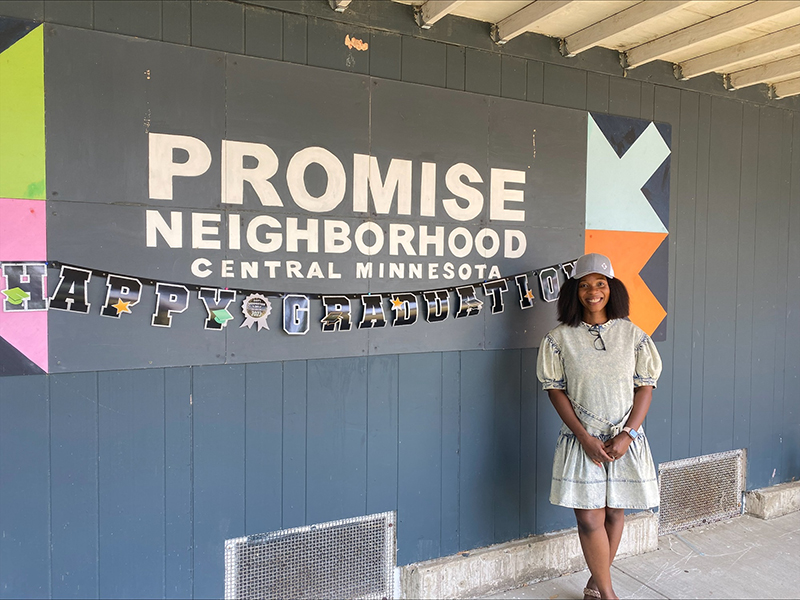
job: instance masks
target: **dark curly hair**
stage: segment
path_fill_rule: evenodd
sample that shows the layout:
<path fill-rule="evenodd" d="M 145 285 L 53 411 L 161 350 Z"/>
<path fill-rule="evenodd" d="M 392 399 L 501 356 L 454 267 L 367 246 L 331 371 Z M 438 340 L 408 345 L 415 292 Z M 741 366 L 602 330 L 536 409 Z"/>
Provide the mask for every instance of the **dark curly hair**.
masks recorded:
<path fill-rule="evenodd" d="M 570 277 L 560 288 L 560 293 L 557 303 L 558 321 L 564 324 L 575 327 L 582 322 L 584 308 L 578 297 L 578 288 L 579 280 Z M 605 309 L 608 320 L 628 317 L 630 301 L 628 292 L 623 282 L 616 278 L 607 279 L 609 290 L 609 298 Z"/>

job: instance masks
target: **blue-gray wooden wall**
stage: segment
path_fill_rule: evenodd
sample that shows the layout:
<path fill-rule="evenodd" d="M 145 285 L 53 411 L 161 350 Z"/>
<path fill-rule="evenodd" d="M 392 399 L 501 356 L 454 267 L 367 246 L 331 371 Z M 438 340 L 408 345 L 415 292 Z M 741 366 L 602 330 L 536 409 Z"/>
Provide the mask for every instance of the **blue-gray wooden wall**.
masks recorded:
<path fill-rule="evenodd" d="M 258 364 L 0 378 L 0 597 L 220 597 L 224 538 L 394 509 L 399 512 L 398 562 L 408 563 L 572 525 L 571 512 L 548 505 L 549 469 L 558 418 L 534 382 L 535 348 L 523 350 L 451 352 Z M 666 366 L 645 427 L 657 462 L 737 448 L 748 448 L 748 488 L 757 488 L 800 477 L 800 103 L 768 100 L 762 88 L 725 93 L 714 74 L 679 85 L 666 64 L 647 65 L 622 78 L 615 53 L 596 49 L 571 60 L 560 57 L 552 40 L 527 34 L 501 48 L 490 43 L 487 24 L 449 17 L 427 32 L 418 29 L 405 5 L 355 0 L 344 16 L 332 12 L 326 0 L 236 2 L 30 0 L 0 3 L 0 15 L 21 17 L 451 88 L 671 123 L 673 137 L 668 340 L 658 345 Z M 346 33 L 364 39 L 370 47 L 348 68 L 341 40 Z"/>

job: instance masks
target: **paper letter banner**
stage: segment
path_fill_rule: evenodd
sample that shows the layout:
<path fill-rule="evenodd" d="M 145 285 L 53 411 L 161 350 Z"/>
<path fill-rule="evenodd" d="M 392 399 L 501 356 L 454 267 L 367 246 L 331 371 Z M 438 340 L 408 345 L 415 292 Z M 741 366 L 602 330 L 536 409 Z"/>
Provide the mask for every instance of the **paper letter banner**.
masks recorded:
<path fill-rule="evenodd" d="M 142 284 L 138 279 L 112 275 L 108 275 L 106 284 L 107 288 L 106 300 L 101 311 L 102 316 L 114 318 L 120 318 L 122 314 L 131 314 L 131 308 L 138 304 L 141 296 Z"/>

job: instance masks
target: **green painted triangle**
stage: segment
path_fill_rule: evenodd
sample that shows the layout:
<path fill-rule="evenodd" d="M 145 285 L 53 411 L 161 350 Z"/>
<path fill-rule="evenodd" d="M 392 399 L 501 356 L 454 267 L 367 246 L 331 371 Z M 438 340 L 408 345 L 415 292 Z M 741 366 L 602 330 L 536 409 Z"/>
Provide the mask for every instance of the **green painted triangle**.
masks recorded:
<path fill-rule="evenodd" d="M 43 28 L 39 26 L 0 54 L 0 197 L 20 199 L 45 199 L 45 150 Z"/>

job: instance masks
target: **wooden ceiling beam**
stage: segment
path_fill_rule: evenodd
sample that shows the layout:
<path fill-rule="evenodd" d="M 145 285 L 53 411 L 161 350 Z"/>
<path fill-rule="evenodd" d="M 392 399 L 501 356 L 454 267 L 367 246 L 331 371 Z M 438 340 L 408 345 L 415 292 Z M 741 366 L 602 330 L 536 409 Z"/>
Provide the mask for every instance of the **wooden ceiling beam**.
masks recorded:
<path fill-rule="evenodd" d="M 781 50 L 789 51 L 794 50 L 800 51 L 800 25 L 788 28 L 698 57 L 683 62 L 677 65 L 676 73 L 677 79 L 685 80 L 711 72 L 718 72 L 731 71 L 733 66 L 739 63 L 760 58 Z"/>
<path fill-rule="evenodd" d="M 564 9 L 567 5 L 571 4 L 572 0 L 538 0 L 531 3 L 520 10 L 492 26 L 492 35 L 496 43 L 503 44 L 523 33 L 527 32 L 537 22 Z"/>
<path fill-rule="evenodd" d="M 765 20 L 787 12 L 800 9 L 800 2 L 794 1 L 771 0 L 753 2 L 742 7 L 712 18 L 630 49 L 624 55 L 624 63 L 627 68 L 634 68 L 648 63 L 679 50 L 685 50 L 732 32 L 755 25 Z"/>
<path fill-rule="evenodd" d="M 644 1 L 608 17 L 584 29 L 570 35 L 562 40 L 561 51 L 564 56 L 573 56 L 590 48 L 601 45 L 607 40 L 623 32 L 668 14 L 695 2 L 696 0 L 673 1 L 669 0 L 651 0 Z"/>
<path fill-rule="evenodd" d="M 428 0 L 414 11 L 419 26 L 424 29 L 428 29 L 443 17 L 449 14 L 466 0 Z"/>
<path fill-rule="evenodd" d="M 772 87 L 772 92 L 776 98 L 783 98 L 796 95 L 800 95 L 800 78 L 798 78 L 774 84 Z"/>
<path fill-rule="evenodd" d="M 329 0 L 329 4 L 333 10 L 341 13 L 345 11 L 350 4 L 351 4 L 352 0 Z"/>
<path fill-rule="evenodd" d="M 800 76 L 800 55 L 795 56 L 761 65 L 729 74 L 729 86 L 732 90 L 757 84 L 775 81 Z"/>

